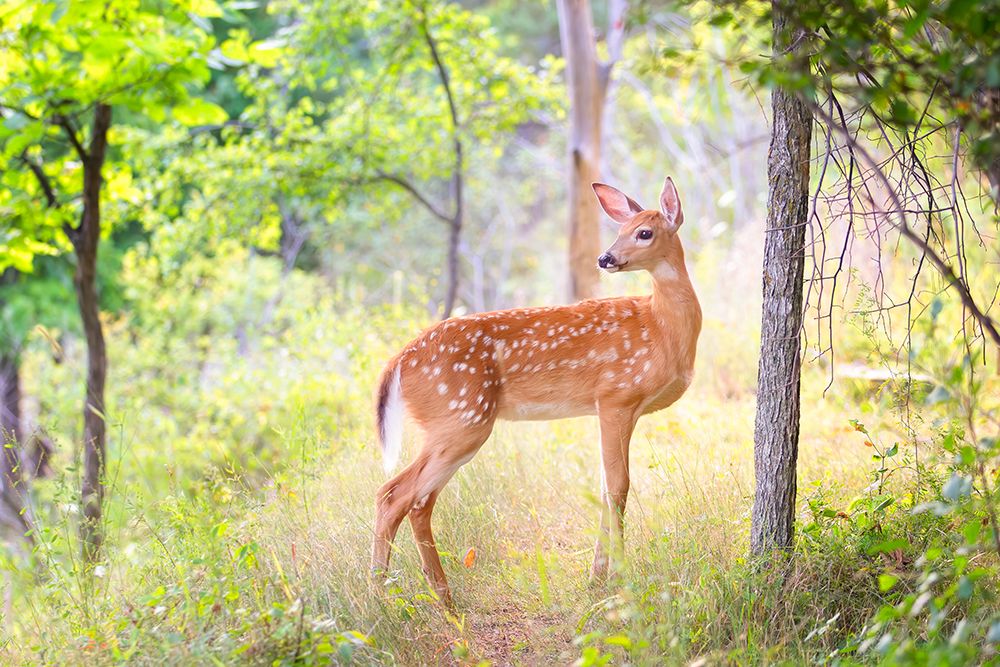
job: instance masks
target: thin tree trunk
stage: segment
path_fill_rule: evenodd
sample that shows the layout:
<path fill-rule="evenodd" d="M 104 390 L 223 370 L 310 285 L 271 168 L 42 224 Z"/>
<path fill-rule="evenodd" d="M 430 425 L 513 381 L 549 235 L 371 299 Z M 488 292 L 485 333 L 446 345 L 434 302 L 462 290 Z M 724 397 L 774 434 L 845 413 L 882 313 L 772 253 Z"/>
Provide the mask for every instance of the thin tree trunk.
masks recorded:
<path fill-rule="evenodd" d="M 309 229 L 304 226 L 294 208 L 289 205 L 284 195 L 278 195 L 277 204 L 281 219 L 280 226 L 279 253 L 281 261 L 281 269 L 280 282 L 277 289 L 264 305 L 260 320 L 256 324 L 257 331 L 264 331 L 271 323 L 285 295 L 288 278 L 295 266 L 300 253 L 309 235 Z M 237 338 L 241 349 L 249 354 L 249 340 L 246 329 L 248 323 L 241 323 Z"/>
<path fill-rule="evenodd" d="M 83 517 L 80 529 L 84 561 L 93 563 L 100 557 L 102 542 L 102 517 L 106 444 L 105 406 L 104 402 L 107 361 L 97 286 L 97 260 L 101 222 L 100 200 L 103 181 L 101 173 L 107 149 L 107 136 L 112 116 L 111 107 L 99 103 L 95 109 L 90 145 L 84 164 L 83 210 L 80 225 L 71 236 L 77 260 L 74 282 L 87 348 L 88 367 L 86 381 L 86 396 L 83 413 L 83 476 L 81 486 Z"/>
<path fill-rule="evenodd" d="M 23 439 L 20 406 L 21 391 L 20 386 L 19 360 L 16 352 L 6 352 L 0 355 L 0 444 L 3 448 L 3 452 L 0 456 L 0 522 L 30 544 L 34 542 L 30 532 L 33 524 L 26 497 L 26 491 L 20 456 L 20 450 Z"/>
<path fill-rule="evenodd" d="M 18 344 L 11 340 L 0 343 L 0 398 L 0 443 L 5 442 L 10 439 L 15 441 L 21 437 L 20 386 Z M 9 286 L 15 283 L 19 274 L 13 267 L 0 272 L 0 286 Z M 0 307 L 4 304 L 0 300 Z"/>
<path fill-rule="evenodd" d="M 450 130 L 453 148 L 453 160 L 451 187 L 451 195 L 454 205 L 453 215 L 445 217 L 449 225 L 449 234 L 447 264 L 447 287 L 443 315 L 443 319 L 450 317 L 457 300 L 459 277 L 459 252 L 460 240 L 464 219 L 464 154 L 461 136 L 461 124 L 448 70 L 443 61 L 437 47 L 437 43 L 430 31 L 426 11 L 421 16 L 420 27 L 429 50 L 442 87 L 446 95 L 451 125 Z M 410 186 L 411 192 L 416 192 Z"/>
<path fill-rule="evenodd" d="M 16 441 L 21 437 L 20 399 L 21 395 L 20 387 L 19 364 L 15 352 L 2 352 L 0 356 L 0 438 L 3 442 Z"/>
<path fill-rule="evenodd" d="M 568 187 L 569 203 L 569 247 L 570 297 L 575 300 L 594 297 L 598 293 L 599 279 L 596 258 L 599 253 L 599 207 L 591 187 L 592 183 L 600 180 L 601 129 L 604 93 L 596 50 L 590 4 L 587 0 L 557 0 L 562 52 L 566 61 L 570 106 L 570 128 L 569 145 L 570 171 Z"/>
<path fill-rule="evenodd" d="M 21 447 L 25 443 L 21 410 L 20 357 L 15 341 L 6 341 L 7 347 L 0 354 L 0 445 L 3 449 L 0 458 L 0 521 L 30 544 L 34 542 L 30 534 L 33 522 L 29 511 L 21 457 Z M 0 284 L 9 285 L 17 280 L 18 272 L 13 269 L 8 269 L 0 274 Z"/>
<path fill-rule="evenodd" d="M 610 174 L 612 170 L 609 164 L 612 158 L 611 149 L 616 140 L 616 106 L 614 96 L 614 81 L 611 76 L 615 64 L 621 59 L 625 41 L 625 17 L 628 7 L 627 0 L 607 0 L 608 22 L 607 31 L 605 40 L 609 59 L 598 66 L 598 75 L 602 98 L 601 117 L 601 136 L 600 167 L 603 174 Z"/>
<path fill-rule="evenodd" d="M 993 136 L 1000 134 L 1000 88 L 994 87 L 986 87 L 982 95 L 982 107 L 980 111 L 981 116 L 992 119 Z M 990 194 L 993 199 L 995 209 L 1000 206 L 1000 154 L 994 154 L 985 169 L 990 185 Z"/>
<path fill-rule="evenodd" d="M 449 224 L 449 233 L 447 267 L 448 271 L 446 299 L 442 318 L 446 319 L 450 317 L 456 304 L 459 282 L 459 250 L 463 220 L 462 199 L 462 178 L 457 173 L 453 181 L 453 189 L 455 193 L 456 209 L 455 214 Z M 457 160 L 461 164 L 461 144 L 456 140 Z"/>
<path fill-rule="evenodd" d="M 804 247 L 808 210 L 809 163 L 812 117 L 808 104 L 780 87 L 772 92 L 773 124 L 768 164 L 769 189 L 767 227 L 763 263 L 763 301 L 754 450 L 756 490 L 752 513 L 751 553 L 760 556 L 777 549 L 786 549 L 792 546 L 796 492 L 796 468 L 799 432 L 800 398 L 800 333 L 802 324 Z M 786 28 L 779 0 L 773 4 L 774 54 L 783 53 L 794 40 Z"/>

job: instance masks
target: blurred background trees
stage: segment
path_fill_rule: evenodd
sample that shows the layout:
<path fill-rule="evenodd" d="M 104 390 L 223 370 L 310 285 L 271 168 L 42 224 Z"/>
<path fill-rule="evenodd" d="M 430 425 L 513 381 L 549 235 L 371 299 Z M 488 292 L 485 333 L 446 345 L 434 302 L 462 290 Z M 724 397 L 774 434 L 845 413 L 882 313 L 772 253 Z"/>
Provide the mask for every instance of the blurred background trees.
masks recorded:
<path fill-rule="evenodd" d="M 606 37 L 607 60 L 598 60 L 591 6 L 588 0 L 557 2 L 560 27 L 560 43 L 565 59 L 570 112 L 568 178 L 570 299 L 592 298 L 598 295 L 599 276 L 594 258 L 600 254 L 599 225 L 600 211 L 590 185 L 602 179 L 602 139 L 606 100 L 615 62 L 621 58 L 625 32 L 625 13 L 627 5 L 624 1 L 610 2 L 607 9 L 608 21 Z"/>
<path fill-rule="evenodd" d="M 596 215 L 588 181 L 603 180 L 652 201 L 665 174 L 673 175 L 685 203 L 685 249 L 705 313 L 694 397 L 675 414 L 652 419 L 644 437 L 671 456 L 639 466 L 637 488 L 678 490 L 692 468 L 717 491 L 665 518 L 637 519 L 662 580 L 637 578 L 606 609 L 636 619 L 632 659 L 678 651 L 677 660 L 731 647 L 754 635 L 714 619 L 756 619 L 762 608 L 727 608 L 751 597 L 719 572 L 737 573 L 750 540 L 749 439 L 757 382 L 771 90 L 780 87 L 808 106 L 814 117 L 804 262 L 802 469 L 813 465 L 842 475 L 801 481 L 792 509 L 809 570 L 802 578 L 815 593 L 815 571 L 867 573 L 843 615 L 805 643 L 774 636 L 790 660 L 817 659 L 883 636 L 933 638 L 938 649 L 975 656 L 986 643 L 950 642 L 959 614 L 983 639 L 992 619 L 985 604 L 996 571 L 976 571 L 985 546 L 996 543 L 995 384 L 985 370 L 993 354 L 990 311 L 996 292 L 997 25 L 993 3 L 780 4 L 805 42 L 773 59 L 769 3 L 424 1 L 238 0 L 0 3 L 0 423 L 6 433 L 3 521 L 35 541 L 33 555 L 50 569 L 44 587 L 20 578 L 19 560 L 0 558 L 3 571 L 69 628 L 61 637 L 98 636 L 138 651 L 147 635 L 130 644 L 119 627 L 168 627 L 183 637 L 255 608 L 248 632 L 279 626 L 289 642 L 306 610 L 286 597 L 288 554 L 331 526 L 263 535 L 257 509 L 298 502 L 292 515 L 313 517 L 310 499 L 338 469 L 336 492 L 375 485 L 367 408 L 371 381 L 395 344 L 439 316 L 648 290 L 643 275 L 598 280 L 593 259 L 612 233 Z M 736 547 L 674 558 L 707 569 L 682 572 L 684 582 L 713 581 L 719 597 L 683 597 L 658 546 L 681 544 L 688 528 L 695 538 L 716 531 Z M 510 480 L 489 470 L 482 504 L 457 503 L 467 525 L 490 515 L 530 536 L 544 533 L 496 495 Z M 804 629 L 840 613 L 839 599 L 766 610 L 772 628 Z M 505 574 L 518 582 L 544 581 L 546 568 L 573 570 L 572 548 L 531 542 L 530 568 Z M 566 620 L 583 653 L 595 647 L 593 600 L 579 599 L 581 617 Z M 579 495 L 561 480 L 550 489 L 562 500 L 531 516 L 548 530 L 566 524 L 565 499 Z M 336 612 L 336 633 L 364 625 L 351 601 Z M 336 526 L 362 533 L 368 505 L 356 504 Z M 354 583 L 345 580 L 320 585 L 327 606 Z M 583 480 L 589 473 L 581 459 L 548 461 Z M 946 621 L 915 628 L 916 601 Z M 566 439 L 559 426 L 538 436 L 546 453 Z M 116 630 L 87 624 L 102 613 L 74 602 L 99 605 Z M 928 602 L 931 574 L 953 588 Z M 328 630 L 306 630 L 301 642 L 326 641 Z M 513 445 L 508 460 L 538 461 Z M 256 548 L 264 543 L 280 551 L 270 562 Z M 625 651 L 611 628 L 607 651 Z M 95 562 L 83 567 L 72 555 L 81 550 Z M 43 467 L 55 474 L 26 486 Z M 116 577 L 88 576 L 115 567 Z"/>

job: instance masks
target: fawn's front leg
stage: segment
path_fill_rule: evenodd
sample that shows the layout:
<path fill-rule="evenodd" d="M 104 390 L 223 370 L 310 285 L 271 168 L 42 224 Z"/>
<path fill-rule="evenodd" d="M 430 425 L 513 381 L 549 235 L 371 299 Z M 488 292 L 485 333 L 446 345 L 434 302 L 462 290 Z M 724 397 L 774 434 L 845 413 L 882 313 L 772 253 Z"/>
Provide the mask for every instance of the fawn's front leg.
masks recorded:
<path fill-rule="evenodd" d="M 623 520 L 630 483 L 629 474 L 629 447 L 631 435 L 637 418 L 635 410 L 628 408 L 599 406 L 601 441 L 602 474 L 601 479 L 602 515 L 591 574 L 591 580 L 599 581 L 606 578 L 612 560 L 620 561 L 624 555 L 623 540 Z"/>

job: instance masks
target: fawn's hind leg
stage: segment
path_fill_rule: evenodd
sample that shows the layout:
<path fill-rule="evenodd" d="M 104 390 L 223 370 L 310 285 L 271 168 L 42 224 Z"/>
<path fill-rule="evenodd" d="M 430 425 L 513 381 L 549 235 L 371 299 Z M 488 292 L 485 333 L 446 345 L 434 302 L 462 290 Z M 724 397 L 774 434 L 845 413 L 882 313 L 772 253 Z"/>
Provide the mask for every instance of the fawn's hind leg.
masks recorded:
<path fill-rule="evenodd" d="M 377 501 L 376 531 L 372 565 L 375 571 L 385 571 L 388 567 L 392 542 L 404 515 L 409 514 L 424 570 L 434 590 L 446 603 L 450 604 L 450 593 L 431 530 L 431 516 L 435 502 L 441 490 L 459 468 L 471 459 L 488 437 L 492 429 L 492 420 L 473 427 L 457 425 L 451 422 L 427 428 L 423 449 L 413 463 L 379 490 Z"/>
<path fill-rule="evenodd" d="M 376 493 L 376 504 L 375 534 L 372 559 L 372 571 L 375 576 L 380 576 L 388 570 L 391 548 L 400 524 L 414 503 L 414 489 L 416 481 L 426 463 L 426 457 L 422 454 L 400 473 L 387 482 Z"/>
<path fill-rule="evenodd" d="M 446 604 L 451 605 L 450 593 L 431 528 L 431 517 L 435 503 L 440 491 L 435 491 L 427 496 L 423 504 L 415 505 L 409 514 L 409 518 L 414 537 L 421 559 L 423 571 L 433 589 Z"/>

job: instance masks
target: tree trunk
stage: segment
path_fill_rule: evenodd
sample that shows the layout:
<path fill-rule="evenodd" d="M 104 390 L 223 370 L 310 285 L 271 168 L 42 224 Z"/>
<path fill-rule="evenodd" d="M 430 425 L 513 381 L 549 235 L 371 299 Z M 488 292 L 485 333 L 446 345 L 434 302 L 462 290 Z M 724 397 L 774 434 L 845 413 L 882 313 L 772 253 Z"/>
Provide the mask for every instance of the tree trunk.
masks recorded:
<path fill-rule="evenodd" d="M 0 444 L 3 448 L 3 452 L 0 456 L 0 523 L 30 544 L 34 542 L 29 532 L 33 526 L 26 496 L 26 491 L 20 457 L 20 450 L 23 435 L 21 431 L 19 359 L 16 352 L 6 352 L 0 355 Z"/>
<path fill-rule="evenodd" d="M 20 396 L 19 356 L 18 352 L 19 344 L 12 340 L 0 342 L 0 443 L 15 441 L 21 437 Z M 18 273 L 15 269 L 9 268 L 0 272 L 0 286 L 11 286 L 17 281 Z M 0 307 L 4 303 L 0 301 Z"/>
<path fill-rule="evenodd" d="M 462 196 L 463 186 L 461 172 L 457 171 L 452 182 L 452 187 L 455 204 L 455 213 L 449 224 L 449 232 L 447 264 L 447 289 L 443 315 L 443 319 L 450 318 L 457 301 L 459 278 L 459 250 L 463 219 L 463 203 Z M 455 144 L 457 169 L 461 169 L 462 160 L 461 143 L 456 139 Z"/>
<path fill-rule="evenodd" d="M 105 407 L 104 400 L 107 362 L 96 280 L 97 276 L 97 259 L 101 223 L 100 200 L 103 181 L 101 172 L 106 155 L 108 131 L 111 123 L 111 107 L 98 103 L 95 110 L 90 146 L 84 165 L 83 211 L 80 225 L 71 236 L 77 260 L 77 264 L 74 280 L 83 329 L 86 338 L 88 365 L 86 383 L 86 395 L 83 414 L 83 476 L 81 484 L 81 497 L 83 508 L 83 520 L 80 527 L 84 561 L 94 563 L 100 556 L 102 541 L 102 516 L 106 443 Z"/>
<path fill-rule="evenodd" d="M 21 395 L 18 360 L 14 352 L 2 352 L 0 356 L 0 438 L 3 442 L 16 441 L 21 437 L 20 400 Z"/>
<path fill-rule="evenodd" d="M 14 533 L 33 544 L 33 540 L 29 532 L 33 524 L 27 501 L 21 454 L 24 436 L 20 405 L 21 399 L 19 344 L 12 341 L 5 341 L 6 346 L 0 353 L 0 445 L 3 449 L 0 458 L 0 522 Z M 19 272 L 10 268 L 0 273 L 0 284 L 9 285 L 17 280 Z"/>
<path fill-rule="evenodd" d="M 562 53 L 566 61 L 570 106 L 570 121 L 569 154 L 570 160 L 569 193 L 569 247 L 570 297 L 575 300 L 597 296 L 599 280 L 596 258 L 600 252 L 598 203 L 590 184 L 600 179 L 601 131 L 606 75 L 601 72 L 597 57 L 591 10 L 588 0 L 557 0 Z"/>
<path fill-rule="evenodd" d="M 992 127 L 992 133 L 994 137 L 1000 135 L 1000 88 L 989 86 L 984 88 L 981 97 L 982 102 L 978 110 L 981 117 L 987 119 Z M 990 184 L 990 194 L 993 200 L 995 211 L 1000 205 L 1000 154 L 995 147 L 987 158 L 988 162 L 984 168 Z"/>
<path fill-rule="evenodd" d="M 763 300 L 754 450 L 756 490 L 752 513 L 751 553 L 760 556 L 777 549 L 787 549 L 792 545 L 796 492 L 796 474 L 800 405 L 800 333 L 802 324 L 804 247 L 808 212 L 809 161 L 812 119 L 809 106 L 793 94 L 779 87 L 772 92 L 773 126 L 768 162 L 769 196 L 763 267 Z M 778 2 L 772 3 L 773 17 L 774 54 L 783 53 L 792 41 Z"/>

